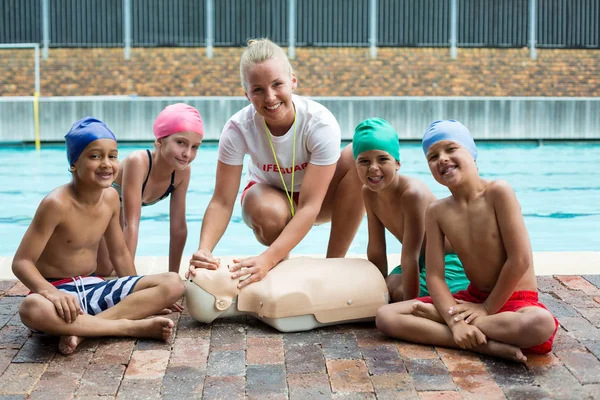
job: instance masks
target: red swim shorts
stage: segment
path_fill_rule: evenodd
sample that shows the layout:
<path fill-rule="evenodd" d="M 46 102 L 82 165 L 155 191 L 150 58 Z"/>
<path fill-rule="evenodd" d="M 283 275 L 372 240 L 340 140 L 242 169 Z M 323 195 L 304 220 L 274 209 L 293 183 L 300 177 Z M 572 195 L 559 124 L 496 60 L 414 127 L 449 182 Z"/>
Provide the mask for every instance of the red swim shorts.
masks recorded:
<path fill-rule="evenodd" d="M 506 312 L 514 312 L 526 307 L 538 307 L 548 310 L 545 306 L 538 301 L 538 293 L 534 291 L 518 291 L 513 293 L 508 300 L 497 313 Z M 467 289 L 457 292 L 452 296 L 456 299 L 479 304 L 483 303 L 487 298 L 489 293 L 481 291 L 470 284 Z M 555 317 L 555 329 L 553 334 L 546 342 L 523 350 L 533 353 L 544 354 L 551 351 L 554 338 L 558 329 L 559 324 Z M 434 304 L 432 298 L 429 296 L 415 299 L 426 303 Z"/>
<path fill-rule="evenodd" d="M 243 203 L 243 200 L 248 190 L 254 185 L 258 183 L 259 182 L 251 181 L 250 181 L 244 189 L 241 195 L 240 202 L 241 203 Z M 294 192 L 293 195 L 293 199 L 296 204 L 298 203 L 299 199 L 299 192 Z"/>

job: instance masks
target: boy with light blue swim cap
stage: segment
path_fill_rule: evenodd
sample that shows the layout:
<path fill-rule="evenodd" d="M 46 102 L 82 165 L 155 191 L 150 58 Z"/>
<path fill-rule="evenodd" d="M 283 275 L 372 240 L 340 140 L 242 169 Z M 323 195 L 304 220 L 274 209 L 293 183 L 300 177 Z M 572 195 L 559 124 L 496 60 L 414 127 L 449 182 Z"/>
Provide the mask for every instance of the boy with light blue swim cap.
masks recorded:
<path fill-rule="evenodd" d="M 368 259 L 376 265 L 386 279 L 391 302 L 407 300 L 428 294 L 425 277 L 424 239 L 425 225 L 425 212 L 429 204 L 435 201 L 436 197 L 422 181 L 398 173 L 401 165 L 398 134 L 388 122 L 379 118 L 371 118 L 362 122 L 356 127 L 352 143 L 354 156 L 359 177 L 363 185 L 362 193 L 367 213 L 369 236 L 367 254 Z M 456 291 L 464 289 L 469 284 L 465 280 L 462 266 L 449 244 L 446 258 L 449 284 Z M 385 229 L 391 232 L 402 244 L 402 266 L 397 266 L 388 275 L 388 270 L 385 237 Z"/>
<path fill-rule="evenodd" d="M 439 120 L 432 123 L 426 130 L 422 140 L 422 146 L 424 154 L 427 155 L 428 149 L 434 144 L 440 141 L 446 140 L 450 140 L 455 142 L 467 149 L 475 161 L 477 160 L 477 151 L 475 143 L 470 131 L 464 125 L 457 121 L 453 120 Z"/>

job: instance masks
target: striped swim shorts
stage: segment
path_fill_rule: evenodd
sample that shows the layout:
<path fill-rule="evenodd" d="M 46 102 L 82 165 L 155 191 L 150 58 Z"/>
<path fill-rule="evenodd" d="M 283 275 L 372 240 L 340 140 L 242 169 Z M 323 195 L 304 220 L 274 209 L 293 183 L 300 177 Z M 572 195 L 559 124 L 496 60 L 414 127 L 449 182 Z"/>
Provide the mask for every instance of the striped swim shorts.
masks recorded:
<path fill-rule="evenodd" d="M 77 297 L 81 308 L 86 314 L 95 315 L 117 304 L 133 291 L 135 286 L 142 276 L 130 276 L 109 280 L 94 276 L 77 277 L 62 279 L 48 279 L 48 281 L 60 291 L 71 294 Z"/>

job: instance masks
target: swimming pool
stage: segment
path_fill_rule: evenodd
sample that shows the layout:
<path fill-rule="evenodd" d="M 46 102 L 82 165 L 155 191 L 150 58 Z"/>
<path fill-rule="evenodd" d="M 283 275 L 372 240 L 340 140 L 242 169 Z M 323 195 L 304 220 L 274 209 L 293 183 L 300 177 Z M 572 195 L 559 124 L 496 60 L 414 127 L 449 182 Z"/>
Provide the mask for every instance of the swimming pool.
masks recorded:
<path fill-rule="evenodd" d="M 482 176 L 489 179 L 505 179 L 514 187 L 522 208 L 534 251 L 600 251 L 600 180 L 597 173 L 600 168 L 600 142 L 547 142 L 542 145 L 528 142 L 488 143 L 478 143 L 479 155 L 478 165 Z M 37 152 L 31 147 L 0 147 L 0 173 L 2 180 L 0 192 L 0 257 L 13 255 L 42 198 L 54 188 L 71 180 L 63 145 L 50 145 Z M 184 257 L 189 257 L 197 248 L 202 217 L 212 195 L 217 155 L 217 144 L 203 144 L 194 163 L 187 201 L 188 237 Z M 168 200 L 143 209 L 137 256 L 163 256 L 168 254 Z M 264 246 L 257 243 L 251 231 L 243 222 L 238 198 L 231 222 L 214 255 L 251 255 L 264 251 Z M 438 197 L 449 195 L 447 189 L 436 183 L 432 178 L 418 143 L 402 143 L 401 147 L 402 173 L 422 179 Z M 304 254 L 325 254 L 330 224 L 315 227 L 293 252 Z M 366 253 L 367 239 L 367 226 L 365 218 L 350 249 L 350 253 Z M 120 145 L 120 160 L 132 151 L 148 147 L 147 145 Z M 393 237 L 388 236 L 388 252 L 400 253 L 400 246 Z"/>

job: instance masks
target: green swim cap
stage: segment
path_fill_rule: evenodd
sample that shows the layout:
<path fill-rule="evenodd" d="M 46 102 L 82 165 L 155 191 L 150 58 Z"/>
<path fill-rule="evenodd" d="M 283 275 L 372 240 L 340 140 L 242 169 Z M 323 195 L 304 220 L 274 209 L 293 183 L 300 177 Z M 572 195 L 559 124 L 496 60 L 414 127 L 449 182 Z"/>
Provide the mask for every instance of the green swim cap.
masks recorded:
<path fill-rule="evenodd" d="M 373 150 L 379 150 L 387 152 L 398 161 L 400 161 L 399 141 L 397 132 L 394 129 L 386 120 L 379 118 L 369 118 L 362 122 L 356 127 L 352 142 L 354 159 L 356 160 L 360 153 Z"/>

